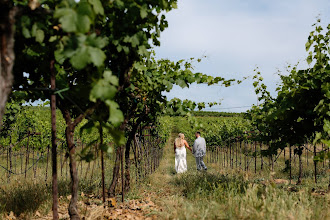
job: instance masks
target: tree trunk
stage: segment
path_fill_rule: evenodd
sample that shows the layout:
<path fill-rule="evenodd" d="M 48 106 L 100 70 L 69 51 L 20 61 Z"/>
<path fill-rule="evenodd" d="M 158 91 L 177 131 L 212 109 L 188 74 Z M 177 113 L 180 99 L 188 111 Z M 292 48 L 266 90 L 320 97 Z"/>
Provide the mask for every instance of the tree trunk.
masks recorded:
<path fill-rule="evenodd" d="M 141 161 L 140 148 L 136 135 L 134 137 L 134 145 L 135 145 L 134 147 L 135 151 L 134 153 L 135 163 L 137 174 L 137 179 L 140 181 L 142 177 L 141 174 Z"/>
<path fill-rule="evenodd" d="M 130 164 L 131 162 L 129 157 L 130 155 L 130 150 L 132 145 L 132 141 L 133 141 L 137 130 L 140 124 L 143 119 L 143 117 L 142 117 L 137 120 L 137 121 L 132 127 L 132 129 L 129 134 L 127 142 L 125 148 L 125 183 L 124 192 L 128 192 L 130 189 Z"/>
<path fill-rule="evenodd" d="M 329 180 L 328 191 L 330 194 L 330 173 L 329 176 Z M 329 161 L 329 171 L 330 169 L 330 159 Z"/>
<path fill-rule="evenodd" d="M 124 202 L 125 191 L 124 190 L 125 183 L 124 170 L 123 162 L 124 158 L 124 146 L 121 146 L 120 160 L 121 162 L 121 177 L 122 193 L 122 202 Z"/>
<path fill-rule="evenodd" d="M 77 205 L 78 197 L 78 180 L 77 165 L 75 157 L 75 153 L 76 147 L 74 141 L 74 132 L 75 128 L 83 119 L 92 114 L 98 106 L 100 102 L 96 102 L 92 107 L 88 109 L 82 114 L 81 114 L 73 120 L 70 114 L 68 107 L 63 104 L 59 103 L 58 107 L 61 111 L 66 122 L 66 128 L 65 133 L 67 145 L 69 152 L 69 157 L 70 161 L 69 164 L 70 168 L 71 184 L 71 200 L 69 206 L 69 211 L 70 219 L 77 220 L 75 219 L 80 219 L 80 218 Z"/>
<path fill-rule="evenodd" d="M 120 163 L 120 159 L 121 147 L 117 147 L 116 151 L 116 155 L 115 164 L 113 170 L 113 176 L 111 184 L 109 188 L 108 196 L 111 197 L 115 197 L 115 193 L 118 179 L 119 175 Z"/>
<path fill-rule="evenodd" d="M 110 197 L 114 197 L 115 195 L 116 188 L 118 180 L 119 175 L 120 163 L 121 159 L 120 161 L 121 148 L 125 147 L 123 146 L 117 146 L 116 152 L 116 156 L 115 163 L 113 170 L 113 176 L 112 181 L 109 188 L 108 195 Z M 123 123 L 121 124 L 119 129 L 122 131 L 125 131 L 126 125 L 128 121 L 128 119 L 125 119 Z"/>
<path fill-rule="evenodd" d="M 13 76 L 12 71 L 14 63 L 15 58 L 14 47 L 14 37 L 15 33 L 14 29 L 15 23 L 16 7 L 13 7 L 12 1 L 6 0 L 0 0 L 0 130 L 2 126 L 2 116 L 3 116 L 8 96 L 10 94 L 13 81 Z"/>
<path fill-rule="evenodd" d="M 105 183 L 104 166 L 104 158 L 102 148 L 101 150 L 101 161 L 102 177 L 101 175 L 102 181 L 102 196 L 103 202 L 105 205 Z M 100 144 L 102 147 L 103 143 L 103 130 L 101 122 L 100 121 L 100 126 L 99 130 L 100 136 Z"/>
<path fill-rule="evenodd" d="M 132 140 L 128 140 L 126 144 L 125 155 L 125 181 L 124 192 L 128 192 L 130 189 L 130 157 L 129 159 L 130 153 L 130 149 Z"/>
<path fill-rule="evenodd" d="M 53 92 L 53 94 L 51 94 L 51 123 L 52 129 L 51 127 L 52 147 L 52 195 L 53 199 L 52 203 L 53 219 L 55 220 L 59 219 L 58 208 L 58 187 L 57 166 L 57 152 L 56 131 L 56 96 Z M 50 63 L 51 81 L 51 89 L 55 89 L 56 87 L 55 69 L 54 66 L 55 61 L 53 59 Z M 48 153 L 47 154 L 47 168 L 48 166 Z M 48 152 L 49 152 L 49 146 L 48 148 Z M 47 173 L 46 175 L 46 180 L 47 178 Z"/>
<path fill-rule="evenodd" d="M 77 220 L 75 219 L 80 219 L 80 218 L 77 205 L 78 199 L 78 179 L 77 166 L 75 157 L 75 153 L 74 134 L 74 127 L 72 123 L 68 123 L 67 126 L 65 134 L 66 134 L 66 139 L 69 151 L 70 166 L 71 186 L 71 198 L 69 206 L 69 211 L 70 219 Z"/>

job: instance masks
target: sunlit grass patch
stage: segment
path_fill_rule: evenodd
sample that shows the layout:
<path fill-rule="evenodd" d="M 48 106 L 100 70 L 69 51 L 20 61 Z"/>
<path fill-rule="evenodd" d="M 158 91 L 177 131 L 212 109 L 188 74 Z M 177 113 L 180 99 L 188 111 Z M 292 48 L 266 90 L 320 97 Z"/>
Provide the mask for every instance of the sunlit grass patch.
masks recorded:
<path fill-rule="evenodd" d="M 245 192 L 247 184 L 242 177 L 234 177 L 226 175 L 220 174 L 216 174 L 205 172 L 200 172 L 194 171 L 196 172 L 188 172 L 184 174 L 176 176 L 176 177 L 172 183 L 183 188 L 183 192 L 185 196 L 189 199 L 197 199 L 201 197 L 208 197 L 217 198 L 221 199 L 225 194 L 224 191 L 231 191 L 236 194 L 241 194 Z"/>

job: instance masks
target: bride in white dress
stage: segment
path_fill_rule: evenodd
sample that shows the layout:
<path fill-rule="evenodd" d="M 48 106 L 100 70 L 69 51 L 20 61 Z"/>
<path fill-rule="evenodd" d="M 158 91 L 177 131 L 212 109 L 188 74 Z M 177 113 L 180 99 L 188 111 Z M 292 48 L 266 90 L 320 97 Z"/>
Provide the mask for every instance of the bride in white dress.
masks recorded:
<path fill-rule="evenodd" d="M 190 151 L 192 150 L 189 146 L 187 142 L 184 138 L 184 134 L 183 133 L 179 133 L 178 137 L 175 140 L 174 144 L 175 160 L 175 168 L 177 173 L 183 173 L 187 171 L 187 167 L 186 152 L 186 146 Z"/>

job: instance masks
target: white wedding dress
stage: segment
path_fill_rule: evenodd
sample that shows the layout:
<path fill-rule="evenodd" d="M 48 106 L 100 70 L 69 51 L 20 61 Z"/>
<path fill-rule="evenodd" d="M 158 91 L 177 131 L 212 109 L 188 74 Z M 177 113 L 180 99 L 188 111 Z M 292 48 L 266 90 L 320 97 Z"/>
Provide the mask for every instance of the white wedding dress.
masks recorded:
<path fill-rule="evenodd" d="M 175 168 L 177 173 L 183 173 L 187 171 L 187 167 L 186 152 L 186 147 L 184 146 L 182 147 L 177 147 L 175 151 Z"/>

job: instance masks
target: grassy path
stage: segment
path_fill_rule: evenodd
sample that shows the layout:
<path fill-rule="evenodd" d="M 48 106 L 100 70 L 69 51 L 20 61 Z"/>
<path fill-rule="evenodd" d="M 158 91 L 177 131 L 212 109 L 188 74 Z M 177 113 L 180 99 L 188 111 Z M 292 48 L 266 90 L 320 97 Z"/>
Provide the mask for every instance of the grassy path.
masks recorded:
<path fill-rule="evenodd" d="M 146 181 L 145 185 L 139 187 L 132 190 L 130 196 L 140 195 L 136 197 L 145 198 L 150 198 L 158 206 L 159 210 L 155 214 L 159 217 L 165 218 L 165 219 L 181 217 L 180 213 L 185 203 L 185 199 L 183 195 L 184 188 L 174 181 L 181 176 L 176 174 L 174 165 L 175 161 L 175 156 L 173 150 L 173 144 L 176 134 L 172 134 L 169 140 L 164 149 L 164 155 L 159 167 L 156 172 L 149 176 Z M 196 166 L 195 159 L 189 150 L 187 148 L 187 153 L 188 173 L 196 172 Z M 193 216 L 184 216 L 188 218 Z"/>
<path fill-rule="evenodd" d="M 211 219 L 222 216 L 222 220 L 225 215 L 215 215 L 211 212 L 218 212 L 219 205 L 211 208 L 207 202 L 207 198 L 189 199 L 186 197 L 187 185 L 185 181 L 190 180 L 193 188 L 200 178 L 206 178 L 206 176 L 213 177 L 214 173 L 222 173 L 209 164 L 206 164 L 209 168 L 207 173 L 202 172 L 197 172 L 195 159 L 191 152 L 187 149 L 187 157 L 188 171 L 184 174 L 176 174 L 174 165 L 175 163 L 175 156 L 173 150 L 173 144 L 176 134 L 172 134 L 164 149 L 164 155 L 159 167 L 156 172 L 148 177 L 144 185 L 141 185 L 133 189 L 129 196 L 133 199 L 136 198 L 140 199 L 147 198 L 153 201 L 157 205 L 157 209 L 153 213 L 155 218 L 168 219 Z"/>
<path fill-rule="evenodd" d="M 205 164 L 209 167 L 207 173 L 196 171 L 195 159 L 188 149 L 187 154 L 188 172 L 179 175 L 175 173 L 174 162 L 175 158 L 173 150 L 173 142 L 176 135 L 172 134 L 164 150 L 164 156 L 157 171 L 148 177 L 144 184 L 134 188 L 130 194 L 131 198 L 143 199 L 147 198 L 155 203 L 156 208 L 144 217 L 162 219 L 330 219 L 330 194 L 313 194 L 307 186 L 303 186 L 297 190 L 290 190 L 294 187 L 283 184 L 266 184 L 256 183 L 255 180 L 261 178 L 238 170 L 222 170 L 214 164 Z"/>

